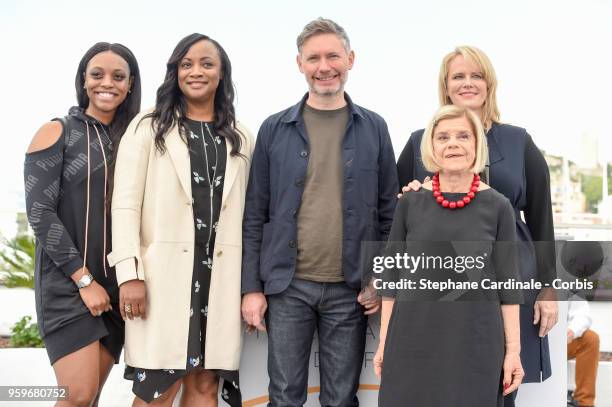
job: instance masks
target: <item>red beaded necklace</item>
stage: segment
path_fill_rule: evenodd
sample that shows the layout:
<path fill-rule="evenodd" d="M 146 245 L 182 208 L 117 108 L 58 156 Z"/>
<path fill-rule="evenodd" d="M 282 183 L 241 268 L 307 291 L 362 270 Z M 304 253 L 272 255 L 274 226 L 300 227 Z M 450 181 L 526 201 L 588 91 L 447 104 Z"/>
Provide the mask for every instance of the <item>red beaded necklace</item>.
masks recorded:
<path fill-rule="evenodd" d="M 433 196 L 436 200 L 442 207 L 447 208 L 453 210 L 457 208 L 462 208 L 470 203 L 475 197 L 478 191 L 479 186 L 480 182 L 480 178 L 478 174 L 474 174 L 473 180 L 471 185 L 470 190 L 463 198 L 457 201 L 449 201 L 445 199 L 440 190 L 439 173 L 435 173 L 432 180 L 432 186 Z"/>

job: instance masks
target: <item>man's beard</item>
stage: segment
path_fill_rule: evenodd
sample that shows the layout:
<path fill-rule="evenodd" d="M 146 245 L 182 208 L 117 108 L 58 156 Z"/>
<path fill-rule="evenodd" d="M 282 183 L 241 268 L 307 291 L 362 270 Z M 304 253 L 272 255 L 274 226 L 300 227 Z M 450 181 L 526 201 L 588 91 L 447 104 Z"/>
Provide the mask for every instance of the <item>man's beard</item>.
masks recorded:
<path fill-rule="evenodd" d="M 339 95 L 337 94 L 342 94 L 344 91 L 344 86 L 346 82 L 347 78 L 346 77 L 340 79 L 340 83 L 337 89 L 326 89 L 322 91 L 322 90 L 317 89 L 317 85 L 313 83 L 310 87 L 310 91 L 315 94 L 319 96 L 326 97 L 331 97 Z"/>

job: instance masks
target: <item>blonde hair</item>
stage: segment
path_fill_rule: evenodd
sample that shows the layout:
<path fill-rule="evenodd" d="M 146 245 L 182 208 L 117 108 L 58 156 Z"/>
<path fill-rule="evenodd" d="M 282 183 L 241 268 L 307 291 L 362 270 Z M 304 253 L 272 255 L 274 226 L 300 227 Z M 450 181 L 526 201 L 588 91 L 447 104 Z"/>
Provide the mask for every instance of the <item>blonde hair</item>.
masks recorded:
<path fill-rule="evenodd" d="M 488 151 L 484 129 L 479 117 L 473 112 L 466 108 L 454 105 L 445 105 L 438 109 L 426 128 L 422 138 L 420 148 L 422 163 L 426 170 L 430 172 L 438 172 L 441 168 L 435 159 L 433 148 L 433 137 L 435 129 L 439 122 L 443 120 L 465 117 L 470 123 L 476 139 L 475 154 L 475 159 L 470 169 L 473 173 L 479 173 L 483 171 L 487 161 L 488 155 Z"/>
<path fill-rule="evenodd" d="M 451 60 L 460 54 L 464 59 L 477 65 L 481 71 L 487 86 L 487 96 L 484 103 L 482 111 L 483 116 L 481 119 L 485 127 L 489 128 L 493 122 L 500 123 L 500 114 L 496 100 L 497 80 L 494 68 L 486 54 L 481 50 L 472 46 L 458 46 L 451 52 L 444 57 L 441 64 L 439 75 L 439 98 L 440 106 L 453 104 L 448 95 L 447 83 L 448 75 L 448 66 Z"/>

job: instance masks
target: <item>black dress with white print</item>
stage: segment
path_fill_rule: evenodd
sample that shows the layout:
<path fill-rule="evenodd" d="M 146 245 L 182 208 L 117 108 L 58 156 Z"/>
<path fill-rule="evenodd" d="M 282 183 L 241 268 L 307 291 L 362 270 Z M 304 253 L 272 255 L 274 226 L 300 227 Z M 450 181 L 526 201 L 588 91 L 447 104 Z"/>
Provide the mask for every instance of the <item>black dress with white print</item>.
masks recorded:
<path fill-rule="evenodd" d="M 223 137 L 216 134 L 213 123 L 196 121 L 186 119 L 185 123 L 188 129 L 187 136 L 191 165 L 191 178 L 195 234 L 194 268 L 192 282 L 192 292 L 186 366 L 186 370 L 157 370 L 134 368 L 134 376 L 128 377 L 134 380 L 133 393 L 146 402 L 150 402 L 162 395 L 171 385 L 194 369 L 204 368 L 204 350 L 209 293 L 215 238 L 221 205 L 226 162 L 226 145 Z M 230 406 L 241 406 L 238 371 L 216 370 L 213 371 L 223 380 L 222 397 Z"/>

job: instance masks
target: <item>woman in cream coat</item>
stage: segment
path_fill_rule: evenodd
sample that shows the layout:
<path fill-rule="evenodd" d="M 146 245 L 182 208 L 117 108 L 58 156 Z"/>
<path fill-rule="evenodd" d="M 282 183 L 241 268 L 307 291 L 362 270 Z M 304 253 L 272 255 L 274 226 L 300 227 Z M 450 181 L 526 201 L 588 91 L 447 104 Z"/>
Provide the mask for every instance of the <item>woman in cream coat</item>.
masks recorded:
<path fill-rule="evenodd" d="M 217 405 L 218 377 L 224 379 L 223 398 L 231 405 L 240 405 L 238 371 L 241 345 L 240 292 L 242 221 L 245 194 L 253 145 L 251 135 L 235 121 L 230 61 L 222 47 L 215 41 L 201 34 L 192 34 L 178 43 L 167 64 L 166 79 L 158 90 L 155 110 L 134 118 L 123 138 L 118 153 L 112 205 L 113 227 L 113 250 L 109 257 L 110 264 L 115 265 L 120 292 L 120 308 L 126 322 L 125 360 L 134 382 L 135 406 L 151 404 L 171 406 L 180 385 L 184 385 L 181 405 Z"/>

